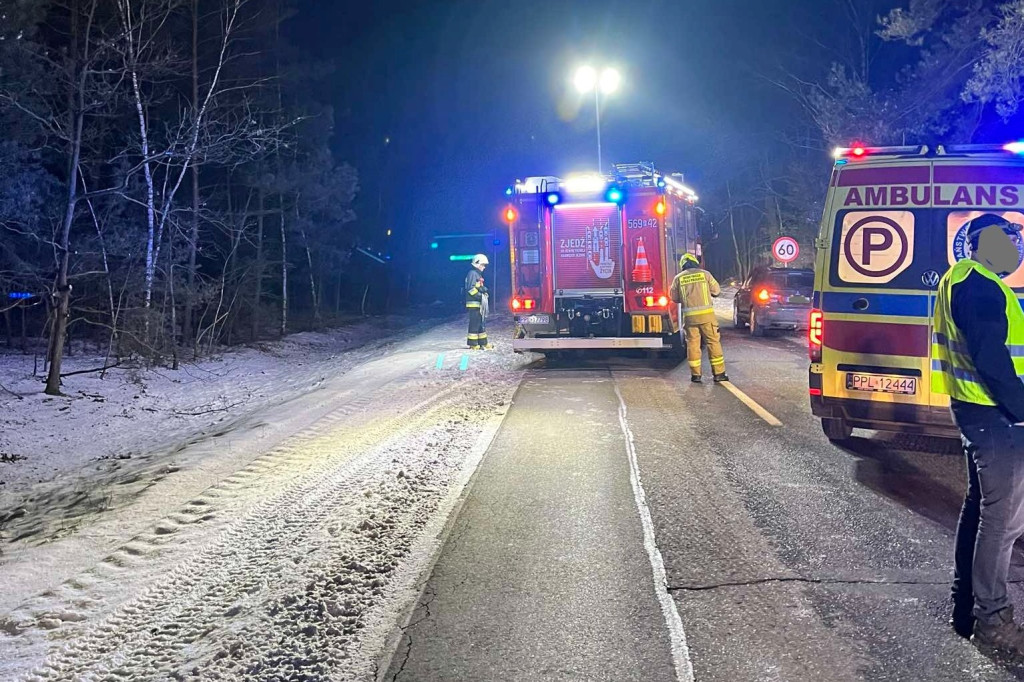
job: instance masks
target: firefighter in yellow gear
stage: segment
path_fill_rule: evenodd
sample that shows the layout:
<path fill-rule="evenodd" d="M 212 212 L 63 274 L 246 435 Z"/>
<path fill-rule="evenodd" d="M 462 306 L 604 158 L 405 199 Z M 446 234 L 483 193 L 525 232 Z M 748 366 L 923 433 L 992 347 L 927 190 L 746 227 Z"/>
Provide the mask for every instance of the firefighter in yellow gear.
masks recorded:
<path fill-rule="evenodd" d="M 489 259 L 484 254 L 478 254 L 471 261 L 472 268 L 467 275 L 465 282 L 466 306 L 468 314 L 468 322 L 467 345 L 474 350 L 486 350 L 494 347 L 489 343 L 485 327 L 485 300 L 488 294 L 488 290 L 484 282 L 483 271 L 489 264 Z"/>
<path fill-rule="evenodd" d="M 717 319 L 711 299 L 721 294 L 720 285 L 710 273 L 702 268 L 697 258 L 692 254 L 687 253 L 680 260 L 681 271 L 673 281 L 669 293 L 671 300 L 680 305 L 680 319 L 685 337 L 692 382 L 702 383 L 702 342 L 706 345 L 715 383 L 728 381 Z"/>

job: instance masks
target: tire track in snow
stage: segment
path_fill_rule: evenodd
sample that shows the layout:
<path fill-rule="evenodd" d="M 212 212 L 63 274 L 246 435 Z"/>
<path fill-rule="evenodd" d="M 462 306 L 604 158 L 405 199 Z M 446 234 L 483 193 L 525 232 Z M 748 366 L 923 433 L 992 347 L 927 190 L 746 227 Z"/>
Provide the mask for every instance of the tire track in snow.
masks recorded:
<path fill-rule="evenodd" d="M 480 386 L 471 390 L 461 382 L 396 415 L 349 431 L 341 428 L 346 417 L 373 404 L 372 397 L 349 405 L 318 423 L 311 433 L 258 459 L 157 525 L 152 533 L 130 542 L 106 560 L 101 568 L 67 584 L 62 595 L 50 595 L 20 611 L 28 622 L 6 621 L 6 630 L 70 640 L 27 678 L 40 680 L 117 678 L 142 679 L 190 674 L 199 670 L 224 679 L 293 676 L 300 669 L 315 677 L 353 659 L 352 645 L 374 606 L 386 593 L 397 566 L 464 460 L 465 430 L 477 428 L 478 409 L 451 395 L 456 390 L 475 395 L 473 404 L 487 403 L 486 394 L 502 394 L 502 388 Z M 197 555 L 178 564 L 159 584 L 97 624 L 76 625 L 98 593 L 125 570 L 138 570 L 194 524 L 213 521 L 224 503 L 256 483 L 278 481 L 270 476 L 299 469 L 309 473 L 263 491 L 267 499 Z M 381 470 L 380 460 L 396 453 L 391 448 L 401 449 L 402 476 Z M 381 498 L 360 508 L 352 504 L 362 494 Z M 239 669 L 238 658 L 257 662 L 255 668 Z M 439 416 L 447 420 L 446 427 L 437 427 Z"/>

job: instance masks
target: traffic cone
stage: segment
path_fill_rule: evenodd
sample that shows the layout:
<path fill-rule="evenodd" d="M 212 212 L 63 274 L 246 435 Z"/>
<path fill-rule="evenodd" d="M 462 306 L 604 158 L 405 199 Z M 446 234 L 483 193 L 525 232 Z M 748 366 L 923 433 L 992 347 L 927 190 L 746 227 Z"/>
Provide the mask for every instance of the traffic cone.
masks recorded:
<path fill-rule="evenodd" d="M 653 274 L 649 264 L 643 239 L 644 238 L 640 237 L 637 244 L 635 265 L 632 271 L 632 281 L 639 283 L 647 283 L 653 281 Z"/>

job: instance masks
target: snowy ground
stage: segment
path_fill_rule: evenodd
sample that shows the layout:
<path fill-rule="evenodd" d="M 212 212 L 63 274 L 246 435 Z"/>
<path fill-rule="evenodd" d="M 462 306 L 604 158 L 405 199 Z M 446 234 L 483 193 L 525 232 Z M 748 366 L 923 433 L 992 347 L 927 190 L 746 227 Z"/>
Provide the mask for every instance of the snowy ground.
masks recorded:
<path fill-rule="evenodd" d="M 10 505 L 11 498 L 30 486 L 72 473 L 87 473 L 107 467 L 103 462 L 127 460 L 179 445 L 182 440 L 271 404 L 310 390 L 357 359 L 373 351 L 399 331 L 416 323 L 413 319 L 393 317 L 373 319 L 323 333 L 302 333 L 287 337 L 284 341 L 234 349 L 217 359 L 182 364 L 178 371 L 119 367 L 108 371 L 102 380 L 98 372 L 65 377 L 62 388 L 67 397 L 45 396 L 41 376 L 33 376 L 35 357 L 14 352 L 0 354 L 0 394 L 0 508 Z M 79 354 L 67 359 L 63 369 L 65 373 L 102 367 L 105 358 Z M 356 355 L 343 355 L 354 348 L 361 349 Z"/>
<path fill-rule="evenodd" d="M 0 679 L 64 680 L 71 679 L 373 679 L 388 636 L 415 593 L 451 510 L 508 406 L 529 357 L 509 353 L 508 330 L 494 330 L 500 345 L 495 353 L 466 353 L 462 348 L 463 324 L 453 323 L 344 352 L 380 329 L 295 337 L 262 351 L 234 353 L 185 373 L 101 382 L 94 374 L 69 378 L 66 390 L 77 397 L 47 401 L 37 393 L 4 401 L 13 426 L 5 424 L 3 449 L 29 459 L 1 465 L 7 483 L 0 499 L 0 570 L 6 578 L 0 597 Z M 24 394 L 34 385 L 5 371 L 2 384 Z M 47 447 L 54 436 L 69 439 Z"/>

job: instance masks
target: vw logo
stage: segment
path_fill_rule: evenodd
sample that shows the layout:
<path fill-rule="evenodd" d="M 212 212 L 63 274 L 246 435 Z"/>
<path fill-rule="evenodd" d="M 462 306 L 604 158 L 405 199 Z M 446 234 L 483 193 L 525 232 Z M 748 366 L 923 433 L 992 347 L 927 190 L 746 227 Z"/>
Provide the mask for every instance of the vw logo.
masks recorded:
<path fill-rule="evenodd" d="M 921 279 L 923 285 L 930 288 L 936 288 L 940 280 L 940 274 L 935 270 L 927 270 L 922 274 Z"/>

